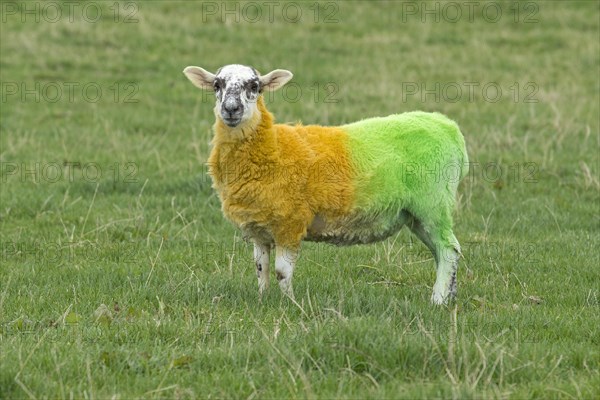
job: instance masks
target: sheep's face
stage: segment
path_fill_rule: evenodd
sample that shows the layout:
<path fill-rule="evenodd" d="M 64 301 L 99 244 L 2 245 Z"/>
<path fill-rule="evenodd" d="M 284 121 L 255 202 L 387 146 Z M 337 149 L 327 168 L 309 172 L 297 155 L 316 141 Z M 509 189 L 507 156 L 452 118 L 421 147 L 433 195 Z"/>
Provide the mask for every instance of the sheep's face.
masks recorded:
<path fill-rule="evenodd" d="M 241 123 L 251 118 L 256 110 L 256 101 L 261 90 L 258 73 L 253 68 L 239 65 L 228 65 L 218 70 L 213 83 L 213 87 L 216 97 L 216 101 L 215 114 L 221 118 L 225 124 L 231 127 L 236 127 Z"/>
<path fill-rule="evenodd" d="M 254 114 L 258 112 L 257 107 L 257 99 L 263 90 L 276 90 L 289 81 L 293 75 L 287 70 L 275 70 L 262 77 L 253 67 L 234 64 L 225 66 L 219 69 L 215 75 L 199 67 L 188 66 L 183 72 L 193 84 L 202 89 L 214 90 L 216 97 L 215 115 L 223 121 L 229 127 L 236 127 L 251 119 Z"/>

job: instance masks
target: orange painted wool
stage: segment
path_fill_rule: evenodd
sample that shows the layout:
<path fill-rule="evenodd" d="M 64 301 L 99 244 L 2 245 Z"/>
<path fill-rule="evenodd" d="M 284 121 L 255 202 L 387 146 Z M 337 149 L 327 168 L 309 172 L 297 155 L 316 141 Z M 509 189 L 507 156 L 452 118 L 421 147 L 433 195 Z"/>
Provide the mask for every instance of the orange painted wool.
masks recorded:
<path fill-rule="evenodd" d="M 262 95 L 257 100 L 258 112 L 245 125 L 231 129 L 217 117 L 213 147 L 209 160 L 209 172 L 213 180 L 213 185 L 220 198 L 224 215 L 244 231 L 267 242 L 290 248 L 298 248 L 317 214 L 324 220 L 336 220 L 350 212 L 354 200 L 353 183 L 347 133 L 339 127 L 333 127 L 273 124 L 273 116 L 266 108 Z"/>

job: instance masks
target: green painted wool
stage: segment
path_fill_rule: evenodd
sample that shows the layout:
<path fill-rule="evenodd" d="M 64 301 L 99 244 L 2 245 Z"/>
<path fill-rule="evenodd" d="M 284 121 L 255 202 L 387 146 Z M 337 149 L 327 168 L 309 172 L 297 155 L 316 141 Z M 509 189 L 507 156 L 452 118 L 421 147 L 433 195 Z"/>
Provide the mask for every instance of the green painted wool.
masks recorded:
<path fill-rule="evenodd" d="M 388 219 L 390 225 L 395 223 L 400 211 L 405 210 L 421 220 L 440 226 L 445 230 L 451 230 L 451 214 L 458 182 L 468 173 L 468 159 L 463 137 L 456 123 L 442 114 L 422 112 L 409 112 L 381 118 L 371 118 L 343 126 L 342 129 L 348 133 L 352 164 L 354 172 L 355 202 L 354 207 L 363 214 L 370 215 L 379 219 Z"/>

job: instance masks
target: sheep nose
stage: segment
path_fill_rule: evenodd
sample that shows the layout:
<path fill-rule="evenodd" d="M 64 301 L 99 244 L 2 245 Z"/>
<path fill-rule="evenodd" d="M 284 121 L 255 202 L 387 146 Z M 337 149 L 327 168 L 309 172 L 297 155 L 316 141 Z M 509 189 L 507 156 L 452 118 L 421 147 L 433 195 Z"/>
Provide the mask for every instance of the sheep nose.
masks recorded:
<path fill-rule="evenodd" d="M 224 105 L 224 110 L 231 115 L 235 114 L 241 111 L 241 106 L 239 103 L 235 102 L 226 102 Z"/>

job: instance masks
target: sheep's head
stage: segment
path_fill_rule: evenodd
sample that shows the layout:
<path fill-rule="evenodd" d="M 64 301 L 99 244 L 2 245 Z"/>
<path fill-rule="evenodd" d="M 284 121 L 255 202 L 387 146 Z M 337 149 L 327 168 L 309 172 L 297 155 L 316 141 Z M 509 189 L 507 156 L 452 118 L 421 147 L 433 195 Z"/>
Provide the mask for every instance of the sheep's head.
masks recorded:
<path fill-rule="evenodd" d="M 197 66 L 187 66 L 183 72 L 192 83 L 201 89 L 214 90 L 216 97 L 215 115 L 223 121 L 228 127 L 236 127 L 251 118 L 257 111 L 257 99 L 264 89 L 272 91 L 281 87 L 291 79 L 293 75 L 288 71 L 278 69 L 262 76 L 253 68 L 248 66 L 233 64 L 220 68 L 215 75 Z"/>

